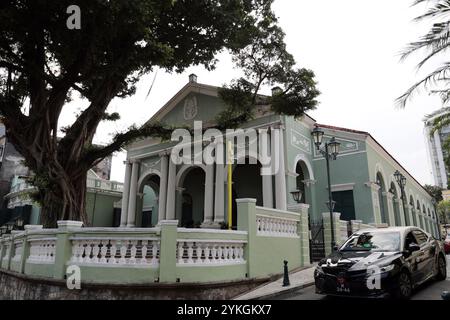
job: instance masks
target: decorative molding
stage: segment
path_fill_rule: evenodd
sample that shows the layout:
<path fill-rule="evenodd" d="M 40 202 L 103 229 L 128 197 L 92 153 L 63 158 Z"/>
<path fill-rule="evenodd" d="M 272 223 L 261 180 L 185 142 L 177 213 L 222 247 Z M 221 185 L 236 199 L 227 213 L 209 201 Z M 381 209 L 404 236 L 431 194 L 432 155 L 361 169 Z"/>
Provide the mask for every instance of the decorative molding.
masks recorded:
<path fill-rule="evenodd" d="M 348 184 L 344 184 L 332 185 L 331 187 L 331 191 L 334 192 L 345 191 L 354 190 L 355 183 L 346 183 Z M 328 190 L 328 187 L 327 188 Z"/>
<path fill-rule="evenodd" d="M 308 187 L 312 186 L 310 185 L 315 185 L 317 182 L 317 180 L 309 179 L 305 179 L 307 180 L 302 180 L 303 183 Z"/>
<path fill-rule="evenodd" d="M 365 185 L 366 186 L 370 188 L 374 191 L 378 191 L 380 188 L 380 186 L 374 182 L 368 181 L 370 182 L 366 182 Z"/>

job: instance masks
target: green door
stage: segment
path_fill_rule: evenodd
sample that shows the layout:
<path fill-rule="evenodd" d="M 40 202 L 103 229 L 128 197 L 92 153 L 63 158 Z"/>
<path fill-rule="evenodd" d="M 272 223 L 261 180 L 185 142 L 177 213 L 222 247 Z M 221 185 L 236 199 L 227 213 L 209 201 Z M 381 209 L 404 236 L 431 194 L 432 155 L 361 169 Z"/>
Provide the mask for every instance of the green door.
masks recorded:
<path fill-rule="evenodd" d="M 345 191 L 333 192 L 332 194 L 333 200 L 336 202 L 334 211 L 337 212 L 341 213 L 341 215 L 340 219 L 343 220 L 347 221 L 354 220 L 356 219 L 354 202 L 353 191 L 354 190 L 347 190 L 349 191 Z"/>

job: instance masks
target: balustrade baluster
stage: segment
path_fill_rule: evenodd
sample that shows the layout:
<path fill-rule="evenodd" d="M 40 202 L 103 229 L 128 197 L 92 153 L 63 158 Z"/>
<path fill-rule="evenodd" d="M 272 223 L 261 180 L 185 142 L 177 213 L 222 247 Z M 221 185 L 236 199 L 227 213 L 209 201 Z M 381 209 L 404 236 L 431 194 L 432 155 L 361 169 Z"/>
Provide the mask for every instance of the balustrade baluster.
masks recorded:
<path fill-rule="evenodd" d="M 95 264 L 99 263 L 99 259 L 98 257 L 100 250 L 100 246 L 99 248 L 100 242 L 101 241 L 92 241 L 92 255 L 91 263 L 95 263 Z"/>
<path fill-rule="evenodd" d="M 141 243 L 141 258 L 140 263 L 143 264 L 147 264 L 147 257 L 146 259 L 147 253 L 147 248 L 149 241 L 147 240 L 142 240 Z"/>
<path fill-rule="evenodd" d="M 120 242 L 120 255 L 119 264 L 126 264 L 126 255 L 128 248 L 128 242 L 127 240 L 123 240 L 121 241 Z"/>
<path fill-rule="evenodd" d="M 193 253 L 194 251 L 193 247 L 193 243 L 191 242 L 187 242 L 188 250 L 188 264 L 190 264 L 194 263 L 193 258 Z"/>
<path fill-rule="evenodd" d="M 210 257 L 210 244 L 208 243 L 203 244 L 205 245 L 205 246 L 204 250 L 205 258 L 204 262 L 208 264 L 212 263 L 211 262 Z"/>
<path fill-rule="evenodd" d="M 152 241 L 152 258 L 151 263 L 154 265 L 158 264 L 158 257 L 159 241 Z"/>
<path fill-rule="evenodd" d="M 183 257 L 184 250 L 183 245 L 184 247 L 184 242 L 178 242 L 178 264 L 182 264 L 184 262 Z"/>
<path fill-rule="evenodd" d="M 101 246 L 100 255 L 101 256 L 99 262 L 102 264 L 107 264 L 106 253 L 107 255 L 108 246 L 107 248 L 108 242 L 108 240 L 101 240 L 100 242 Z"/>
<path fill-rule="evenodd" d="M 117 252 L 117 241 L 115 240 L 111 240 L 110 243 L 111 245 L 109 249 L 110 253 L 110 257 L 108 261 L 109 264 L 116 264 L 117 262 L 116 257 L 115 259 Z"/>
<path fill-rule="evenodd" d="M 136 255 L 137 249 L 136 247 L 137 241 L 133 240 L 134 241 L 130 241 L 131 246 L 130 251 L 130 256 L 129 263 L 134 264 L 136 264 Z"/>

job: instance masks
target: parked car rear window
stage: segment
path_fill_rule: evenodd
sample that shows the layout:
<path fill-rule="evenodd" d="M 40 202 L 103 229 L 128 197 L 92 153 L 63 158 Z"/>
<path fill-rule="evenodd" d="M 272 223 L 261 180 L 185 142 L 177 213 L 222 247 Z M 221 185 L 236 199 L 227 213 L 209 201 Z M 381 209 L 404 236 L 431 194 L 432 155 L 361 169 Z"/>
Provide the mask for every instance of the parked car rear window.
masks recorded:
<path fill-rule="evenodd" d="M 341 251 L 400 251 L 400 232 L 366 232 L 361 234 L 353 236 L 341 247 Z"/>

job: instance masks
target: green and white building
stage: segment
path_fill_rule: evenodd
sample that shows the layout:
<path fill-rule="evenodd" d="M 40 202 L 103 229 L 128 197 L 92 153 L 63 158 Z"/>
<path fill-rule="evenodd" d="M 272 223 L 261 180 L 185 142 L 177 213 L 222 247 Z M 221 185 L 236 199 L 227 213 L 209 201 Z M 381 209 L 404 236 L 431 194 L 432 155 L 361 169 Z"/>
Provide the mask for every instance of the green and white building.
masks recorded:
<path fill-rule="evenodd" d="M 266 106 L 258 109 L 254 119 L 241 127 L 245 129 L 268 130 L 269 136 L 274 129 L 281 129 L 280 135 L 270 137 L 267 142 L 268 150 L 280 150 L 271 155 L 279 160 L 280 168 L 273 176 L 261 175 L 261 163 L 233 164 L 233 184 L 232 188 L 233 226 L 237 221 L 235 199 L 252 198 L 257 199 L 257 206 L 273 209 L 295 211 L 299 209 L 290 193 L 298 188 L 303 192 L 302 202 L 308 209 L 310 220 L 320 220 L 327 211 L 328 191 L 325 158 L 316 150 L 310 132 L 317 126 L 325 132 L 324 141 L 334 136 L 341 145 L 340 152 L 336 160 L 331 162 L 331 184 L 333 199 L 336 203 L 335 211 L 340 213 L 340 219 L 346 221 L 358 220 L 366 224 L 387 224 L 391 226 L 416 225 L 433 234 L 437 233 L 436 213 L 432 198 L 415 178 L 399 164 L 369 133 L 319 124 L 307 115 L 299 119 L 275 114 Z M 159 139 L 149 138 L 137 142 L 127 148 L 127 159 L 121 217 L 121 227 L 128 227 L 156 225 L 160 220 L 178 220 L 180 226 L 209 228 L 216 227 L 226 222 L 227 202 L 227 181 L 226 166 L 219 164 L 175 165 L 169 155 L 178 142 L 163 142 Z M 188 84 L 154 115 L 150 121 L 158 121 L 172 125 L 194 125 L 194 121 L 202 121 L 204 127 L 213 126 L 215 116 L 226 107 L 219 97 L 217 87 L 197 83 L 195 75 L 192 75 Z M 400 188 L 393 175 L 397 170 L 406 177 L 405 196 L 402 202 Z M 203 148 L 210 142 L 202 141 Z M 247 154 L 246 159 L 253 158 Z"/>

